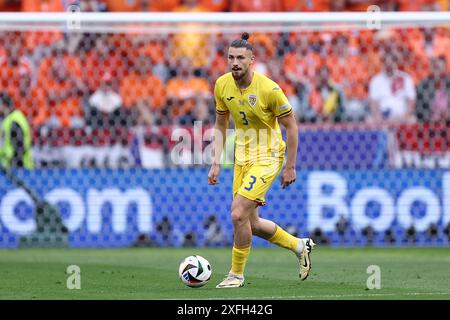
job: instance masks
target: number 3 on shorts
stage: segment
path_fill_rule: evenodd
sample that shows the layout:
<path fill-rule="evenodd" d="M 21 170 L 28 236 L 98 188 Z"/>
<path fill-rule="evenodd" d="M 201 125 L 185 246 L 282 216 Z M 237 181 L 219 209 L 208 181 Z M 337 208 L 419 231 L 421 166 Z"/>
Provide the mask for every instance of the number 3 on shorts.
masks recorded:
<path fill-rule="evenodd" d="M 252 175 L 252 177 L 251 175 L 252 180 L 249 184 L 249 186 L 244 188 L 245 190 L 250 191 L 253 187 L 253 186 L 255 183 L 257 179 L 256 177 Z"/>

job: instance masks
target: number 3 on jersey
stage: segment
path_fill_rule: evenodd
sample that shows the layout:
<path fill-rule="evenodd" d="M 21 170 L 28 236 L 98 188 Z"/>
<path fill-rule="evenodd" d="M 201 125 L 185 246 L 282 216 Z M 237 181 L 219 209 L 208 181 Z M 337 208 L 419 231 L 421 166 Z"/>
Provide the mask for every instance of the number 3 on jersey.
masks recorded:
<path fill-rule="evenodd" d="M 242 116 L 243 123 L 241 124 L 245 125 L 248 125 L 248 120 L 247 120 L 245 112 L 241 111 L 239 112 Z"/>

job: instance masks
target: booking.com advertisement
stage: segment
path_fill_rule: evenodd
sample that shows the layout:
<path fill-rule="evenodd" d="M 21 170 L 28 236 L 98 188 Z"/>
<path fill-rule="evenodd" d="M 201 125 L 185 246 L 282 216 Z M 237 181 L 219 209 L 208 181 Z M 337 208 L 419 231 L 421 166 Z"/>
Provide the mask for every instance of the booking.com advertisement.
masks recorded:
<path fill-rule="evenodd" d="M 232 170 L 222 169 L 219 185 L 211 186 L 207 184 L 208 168 L 151 170 L 139 169 L 109 170 L 56 170 L 14 171 L 16 175 L 37 192 L 41 198 L 56 206 L 69 233 L 68 241 L 71 247 L 132 247 L 138 239 L 147 238 L 147 245 L 160 246 L 170 245 L 177 246 L 193 245 L 204 246 L 213 243 L 217 245 L 229 245 L 232 238 L 232 226 L 230 216 L 232 180 Z M 281 188 L 279 179 L 275 181 L 266 198 L 267 205 L 261 208 L 260 215 L 298 232 L 310 234 L 319 230 L 325 236 L 329 237 L 331 246 L 346 244 L 334 241 L 340 231 L 337 225 L 344 220 L 349 224 L 343 235 L 354 240 L 353 245 L 364 244 L 368 227 L 375 235 L 374 245 L 386 245 L 383 235 L 389 230 L 402 234 L 413 226 L 420 239 L 433 224 L 441 229 L 450 223 L 450 172 L 439 170 L 362 170 L 358 171 L 297 171 L 297 182 L 285 189 Z M 0 247 L 17 247 L 19 237 L 33 233 L 36 229 L 33 202 L 29 195 L 6 179 L 0 179 Z M 445 236 L 438 232 L 435 245 L 445 243 Z M 268 245 L 260 239 L 254 239 L 254 245 Z M 401 245 L 403 241 L 397 240 L 393 245 Z"/>

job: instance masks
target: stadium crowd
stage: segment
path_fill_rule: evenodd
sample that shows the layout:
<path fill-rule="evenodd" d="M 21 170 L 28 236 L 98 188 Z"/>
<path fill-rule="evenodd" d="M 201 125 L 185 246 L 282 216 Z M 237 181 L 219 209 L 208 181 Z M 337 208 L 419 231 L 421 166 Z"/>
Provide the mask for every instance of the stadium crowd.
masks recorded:
<path fill-rule="evenodd" d="M 2 31 L 0 39 L 0 91 L 9 95 L 15 106 L 26 114 L 33 128 L 50 127 L 76 128 L 85 127 L 191 125 L 196 119 L 211 124 L 214 120 L 214 104 L 212 89 L 216 78 L 227 71 L 227 46 L 238 34 L 200 34 L 187 30 L 172 34 L 101 33 L 25 32 Z M 364 122 L 375 123 L 450 122 L 450 29 L 446 27 L 424 27 L 374 30 L 356 29 L 345 31 L 308 31 L 281 33 L 253 33 L 250 39 L 255 49 L 256 62 L 254 68 L 278 82 L 290 100 L 299 120 L 307 123 Z M 122 1 L 2 0 L 0 6 L 3 10 L 42 11 L 61 11 L 73 4 L 80 5 L 81 11 L 171 11 L 184 12 L 207 11 L 329 11 L 365 10 L 370 1 L 278 1 L 274 0 L 244 1 L 183 0 L 160 1 Z M 448 10 L 448 1 L 385 1 L 375 1 L 384 10 Z"/>

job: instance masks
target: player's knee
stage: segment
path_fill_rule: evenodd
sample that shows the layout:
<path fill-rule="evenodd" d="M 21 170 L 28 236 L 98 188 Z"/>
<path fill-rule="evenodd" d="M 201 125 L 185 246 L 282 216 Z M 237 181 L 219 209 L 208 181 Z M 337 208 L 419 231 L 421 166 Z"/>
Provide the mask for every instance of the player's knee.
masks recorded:
<path fill-rule="evenodd" d="M 234 225 L 241 225 L 247 222 L 248 218 L 245 213 L 240 207 L 237 207 L 232 210 L 231 216 L 233 224 Z"/>

